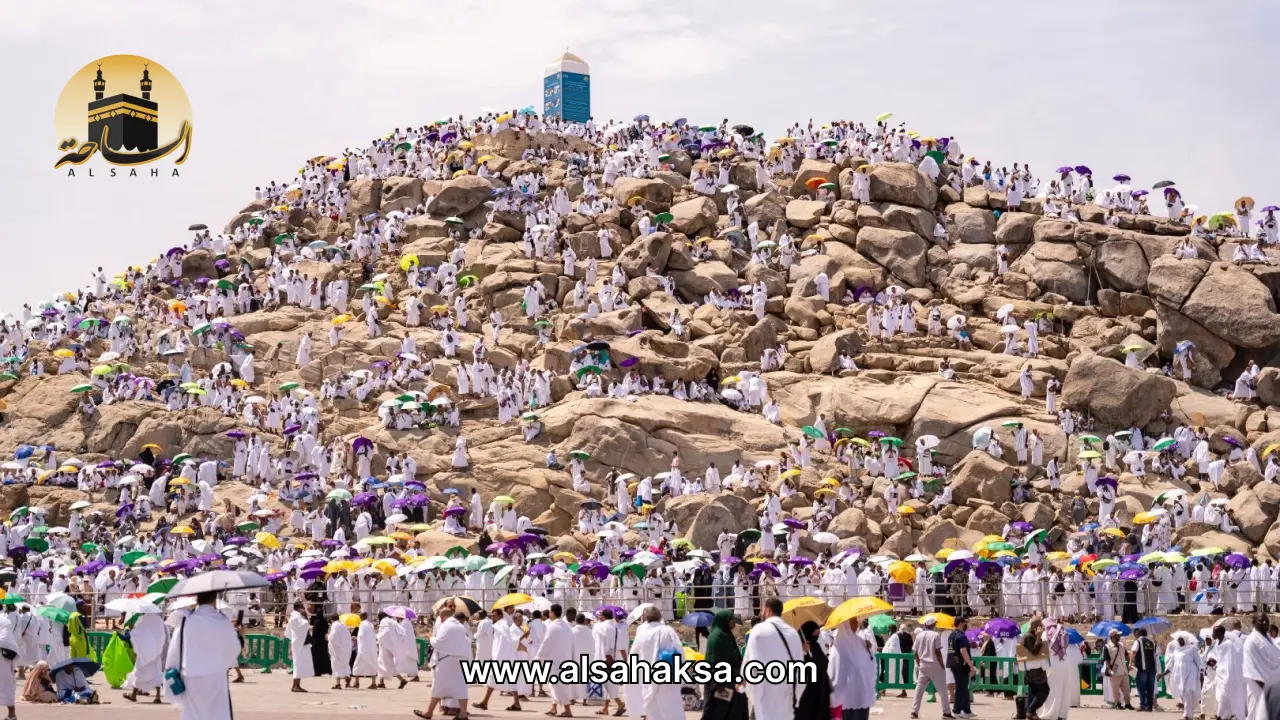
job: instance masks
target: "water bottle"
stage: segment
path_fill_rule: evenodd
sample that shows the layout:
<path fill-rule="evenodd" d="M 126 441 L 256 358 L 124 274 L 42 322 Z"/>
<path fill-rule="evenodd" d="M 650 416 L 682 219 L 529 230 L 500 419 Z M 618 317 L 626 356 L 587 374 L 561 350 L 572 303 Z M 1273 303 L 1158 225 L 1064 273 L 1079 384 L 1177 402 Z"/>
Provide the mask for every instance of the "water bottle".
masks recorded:
<path fill-rule="evenodd" d="M 359 705 L 353 705 L 349 707 L 349 710 L 356 712 L 362 710 L 367 706 L 357 704 Z"/>

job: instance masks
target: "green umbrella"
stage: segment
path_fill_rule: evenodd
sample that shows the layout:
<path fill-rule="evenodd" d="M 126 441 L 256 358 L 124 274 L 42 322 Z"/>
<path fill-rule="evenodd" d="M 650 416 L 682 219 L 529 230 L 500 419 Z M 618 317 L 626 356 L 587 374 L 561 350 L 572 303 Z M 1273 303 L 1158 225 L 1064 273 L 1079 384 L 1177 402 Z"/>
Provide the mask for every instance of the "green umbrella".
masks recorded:
<path fill-rule="evenodd" d="M 897 481 L 904 481 L 913 479 L 917 477 L 917 473 L 913 471 L 905 471 L 898 474 L 894 479 Z"/>
<path fill-rule="evenodd" d="M 50 527 L 43 525 L 35 527 L 31 531 L 31 535 L 38 537 L 42 537 L 46 535 L 49 531 Z"/>
<path fill-rule="evenodd" d="M 20 378 L 15 374 L 11 372 L 4 372 L 0 374 L 0 380 L 11 380 L 16 381 Z"/>
<path fill-rule="evenodd" d="M 1024 539 L 1023 544 L 1024 546 L 1028 545 L 1034 541 L 1044 541 L 1047 537 L 1047 530 L 1039 529 L 1031 533 Z"/>
<path fill-rule="evenodd" d="M 615 567 L 611 570 L 611 574 L 621 576 L 626 574 L 630 574 L 639 579 L 645 578 L 645 570 L 644 566 L 637 563 L 624 563 Z"/>
<path fill-rule="evenodd" d="M 401 150 L 408 151 L 412 149 L 412 143 L 405 141 L 407 142 L 401 142 L 393 147 L 397 150 Z"/>
<path fill-rule="evenodd" d="M 94 327 L 99 323 L 98 319 L 94 318 L 86 318 L 79 322 L 77 326 L 80 329 L 88 329 Z"/>
<path fill-rule="evenodd" d="M 69 623 L 71 613 L 65 610 L 51 606 L 42 606 L 36 609 L 36 614 L 42 617 L 57 623 L 65 624 Z"/>
<path fill-rule="evenodd" d="M 1019 421 L 1013 420 L 1001 422 L 1001 427 L 1008 428 L 1014 428 L 1021 427 L 1022 423 Z"/>
<path fill-rule="evenodd" d="M 49 545 L 48 541 L 42 538 L 28 537 L 24 543 L 27 548 L 40 552 L 44 552 L 49 549 Z"/>
<path fill-rule="evenodd" d="M 539 320 L 534 323 L 534 327 L 545 327 L 549 328 L 553 326 L 551 322 L 546 320 Z"/>
<path fill-rule="evenodd" d="M 179 582 L 178 578 L 171 577 L 161 579 L 151 583 L 147 588 L 147 593 L 167 593 Z"/>
<path fill-rule="evenodd" d="M 25 517 L 29 514 L 30 510 L 28 506 L 23 506 L 17 508 L 11 512 L 10 517 L 11 520 L 16 518 Z"/>
<path fill-rule="evenodd" d="M 94 543 L 85 543 L 81 545 L 82 551 L 90 553 L 95 553 L 99 550 L 99 546 Z"/>
<path fill-rule="evenodd" d="M 465 560 L 464 567 L 469 571 L 476 571 L 482 569 L 487 564 L 488 559 L 482 556 L 470 556 Z"/>
<path fill-rule="evenodd" d="M 288 392 L 293 390 L 299 387 L 299 383 L 291 381 L 281 384 L 277 389 L 282 392 Z"/>
<path fill-rule="evenodd" d="M 738 533 L 738 539 L 749 543 L 759 540 L 761 536 L 761 531 L 757 529 L 748 529 Z"/>
<path fill-rule="evenodd" d="M 994 542 L 996 543 L 991 543 L 986 546 L 986 551 L 993 553 L 1003 551 L 1014 551 L 1015 547 L 1011 543 L 1003 542 Z"/>
<path fill-rule="evenodd" d="M 579 379 L 588 374 L 600 374 L 603 372 L 601 368 L 591 365 L 580 368 L 576 371 L 576 375 Z"/>
<path fill-rule="evenodd" d="M 802 433 L 807 436 L 816 439 L 822 439 L 825 437 L 823 433 L 814 426 L 805 426 L 801 428 Z"/>
<path fill-rule="evenodd" d="M 247 220 L 247 224 L 251 225 L 256 226 L 262 225 L 264 221 L 261 217 L 254 217 Z"/>
<path fill-rule="evenodd" d="M 930 567 L 927 572 L 930 574 L 940 574 L 945 570 L 946 566 L 944 563 L 939 563 Z"/>
<path fill-rule="evenodd" d="M 887 635 L 891 627 L 896 626 L 896 622 L 892 616 L 885 614 L 873 616 L 868 619 L 868 626 L 873 630 L 876 635 Z"/>
<path fill-rule="evenodd" d="M 654 220 L 659 223 L 667 223 L 672 222 L 674 218 L 672 214 L 668 212 L 664 212 L 656 215 Z"/>
<path fill-rule="evenodd" d="M 450 216 L 445 219 L 444 223 L 451 225 L 461 225 L 465 222 L 461 218 L 454 216 Z"/>
<path fill-rule="evenodd" d="M 94 387 L 92 384 L 86 383 L 82 383 L 84 384 L 79 384 L 71 388 L 71 393 L 82 393 L 92 391 Z"/>
<path fill-rule="evenodd" d="M 3 599 L 0 599 L 0 605 L 9 606 L 15 606 L 26 602 L 23 597 L 15 593 L 11 593 L 6 595 Z"/>
<path fill-rule="evenodd" d="M 284 233 L 276 236 L 273 241 L 277 245 L 279 245 L 286 241 L 294 239 L 295 235 L 292 233 Z"/>
<path fill-rule="evenodd" d="M 466 274 L 459 277 L 457 280 L 459 287 L 468 287 L 479 279 L 473 274 Z"/>
<path fill-rule="evenodd" d="M 569 453 L 570 457 L 576 458 L 584 461 L 590 459 L 590 454 L 585 451 L 581 450 L 574 450 Z"/>
<path fill-rule="evenodd" d="M 932 150 L 924 154 L 926 155 L 924 156 L 933 158 L 938 165 L 944 164 L 945 160 L 945 155 L 940 151 L 936 150 Z"/>
<path fill-rule="evenodd" d="M 839 427 L 835 429 L 834 434 L 838 437 L 852 437 L 857 434 L 851 429 L 846 427 Z"/>
<path fill-rule="evenodd" d="M 145 558 L 152 557 L 143 551 L 131 551 L 123 555 L 121 559 L 126 566 L 133 566 Z"/>
<path fill-rule="evenodd" d="M 349 501 L 352 499 L 352 495 L 349 491 L 342 489 L 334 489 L 326 497 L 327 500 L 338 500 Z"/>
<path fill-rule="evenodd" d="M 1083 443 L 1094 444 L 1098 444 L 1102 442 L 1101 439 L 1094 435 L 1081 435 L 1078 439 Z"/>
<path fill-rule="evenodd" d="M 470 552 L 465 548 L 459 545 L 448 548 L 445 552 L 444 555 L 449 558 L 464 558 L 470 556 Z"/>
<path fill-rule="evenodd" d="M 879 440 L 881 444 L 885 444 L 892 445 L 896 447 L 901 447 L 905 444 L 900 438 L 889 436 L 883 437 Z"/>
<path fill-rule="evenodd" d="M 217 288 L 230 291 L 236 287 L 232 281 L 225 278 L 217 280 L 216 286 Z"/>
<path fill-rule="evenodd" d="M 259 530 L 261 526 L 257 522 L 247 521 L 248 522 L 243 522 L 236 525 L 236 529 L 241 532 L 249 532 Z"/>
<path fill-rule="evenodd" d="M 172 465 L 179 465 L 187 460 L 193 459 L 192 455 L 188 453 L 181 453 L 172 458 Z"/>
<path fill-rule="evenodd" d="M 1177 441 L 1171 438 L 1163 438 L 1155 443 L 1152 448 L 1157 451 L 1163 451 L 1174 447 L 1177 443 Z"/>

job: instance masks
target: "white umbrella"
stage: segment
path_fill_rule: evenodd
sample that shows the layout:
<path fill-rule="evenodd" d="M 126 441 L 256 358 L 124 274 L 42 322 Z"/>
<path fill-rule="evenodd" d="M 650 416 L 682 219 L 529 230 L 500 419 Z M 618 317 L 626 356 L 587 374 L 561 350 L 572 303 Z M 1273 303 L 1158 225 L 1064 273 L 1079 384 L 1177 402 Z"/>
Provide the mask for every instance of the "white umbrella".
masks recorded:
<path fill-rule="evenodd" d="M 1005 304 L 997 311 L 996 315 L 997 319 L 1001 319 L 1002 320 L 1008 316 L 1009 314 L 1013 312 L 1015 308 L 1013 304 Z"/>
<path fill-rule="evenodd" d="M 635 473 L 624 473 L 616 477 L 615 480 L 621 481 L 625 482 L 636 477 Z"/>
<path fill-rule="evenodd" d="M 1010 324 L 1001 326 L 1000 330 L 1002 334 L 1016 334 L 1020 329 L 1018 325 L 1014 324 Z"/>
<path fill-rule="evenodd" d="M 397 524 L 405 522 L 408 519 L 406 515 L 400 513 L 396 513 L 386 518 L 386 524 Z"/>
<path fill-rule="evenodd" d="M 642 618 L 648 609 L 657 607 L 652 603 L 642 603 L 630 612 L 627 617 L 627 622 L 632 623 L 636 622 Z"/>
<path fill-rule="evenodd" d="M 955 560 L 967 559 L 971 559 L 975 557 L 973 552 L 966 550 L 959 550 L 950 554 L 947 558 L 948 562 Z"/>
<path fill-rule="evenodd" d="M 551 604 L 550 600 L 544 597 L 534 597 L 530 602 L 517 606 L 516 609 L 521 610 L 525 612 L 538 611 L 544 612 L 550 610 Z"/>
<path fill-rule="evenodd" d="M 928 450 L 938 447 L 940 444 L 940 439 L 934 435 L 925 435 L 918 438 L 916 442 L 917 447 Z"/>
<path fill-rule="evenodd" d="M 948 320 L 947 325 L 949 329 L 954 331 L 958 330 L 964 326 L 966 322 L 965 316 L 961 315 L 955 315 Z"/>
<path fill-rule="evenodd" d="M 976 448 L 984 446 L 990 442 L 993 431 L 990 427 L 981 427 L 973 434 L 972 446 Z"/>
<path fill-rule="evenodd" d="M 107 602 L 105 606 L 107 610 L 116 612 L 123 615 L 140 614 L 161 614 L 161 609 L 153 603 L 140 598 L 121 598 Z"/>
<path fill-rule="evenodd" d="M 776 464 L 774 460 L 767 459 L 765 460 L 760 460 L 755 463 L 755 468 L 760 469 L 764 469 L 769 468 Z"/>
<path fill-rule="evenodd" d="M 219 592 L 268 587 L 269 583 L 259 574 L 250 572 L 215 570 L 185 579 L 176 584 L 166 595 L 172 598 L 214 592 Z"/>
<path fill-rule="evenodd" d="M 738 402 L 742 400 L 743 396 L 741 392 L 733 388 L 728 388 L 721 391 L 720 395 L 727 400 Z"/>
<path fill-rule="evenodd" d="M 1144 462 L 1146 458 L 1145 452 L 1136 450 L 1128 452 L 1124 457 L 1123 460 L 1126 464 L 1134 464 Z"/>

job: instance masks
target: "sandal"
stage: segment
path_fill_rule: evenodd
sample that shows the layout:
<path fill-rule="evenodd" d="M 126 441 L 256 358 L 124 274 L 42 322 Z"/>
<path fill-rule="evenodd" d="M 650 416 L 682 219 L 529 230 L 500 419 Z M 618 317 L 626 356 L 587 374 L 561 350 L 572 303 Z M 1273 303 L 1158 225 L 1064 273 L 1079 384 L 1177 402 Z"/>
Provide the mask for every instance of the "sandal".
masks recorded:
<path fill-rule="evenodd" d="M 432 720 L 432 715 L 423 712 L 418 710 L 413 710 L 413 714 L 417 717 L 423 720 Z"/>

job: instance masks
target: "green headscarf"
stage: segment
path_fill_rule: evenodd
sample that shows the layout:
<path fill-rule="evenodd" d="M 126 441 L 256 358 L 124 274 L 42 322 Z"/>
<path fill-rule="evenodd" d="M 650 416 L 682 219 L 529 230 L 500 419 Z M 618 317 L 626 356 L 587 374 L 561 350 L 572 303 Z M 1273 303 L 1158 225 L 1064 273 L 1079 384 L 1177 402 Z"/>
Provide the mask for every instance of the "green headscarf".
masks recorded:
<path fill-rule="evenodd" d="M 712 664 L 727 663 L 732 667 L 734 676 L 738 674 L 742 660 L 741 652 L 732 632 L 731 622 L 734 616 L 732 611 L 725 609 L 717 612 L 714 617 L 713 625 L 710 631 L 707 644 L 706 661 Z"/>

